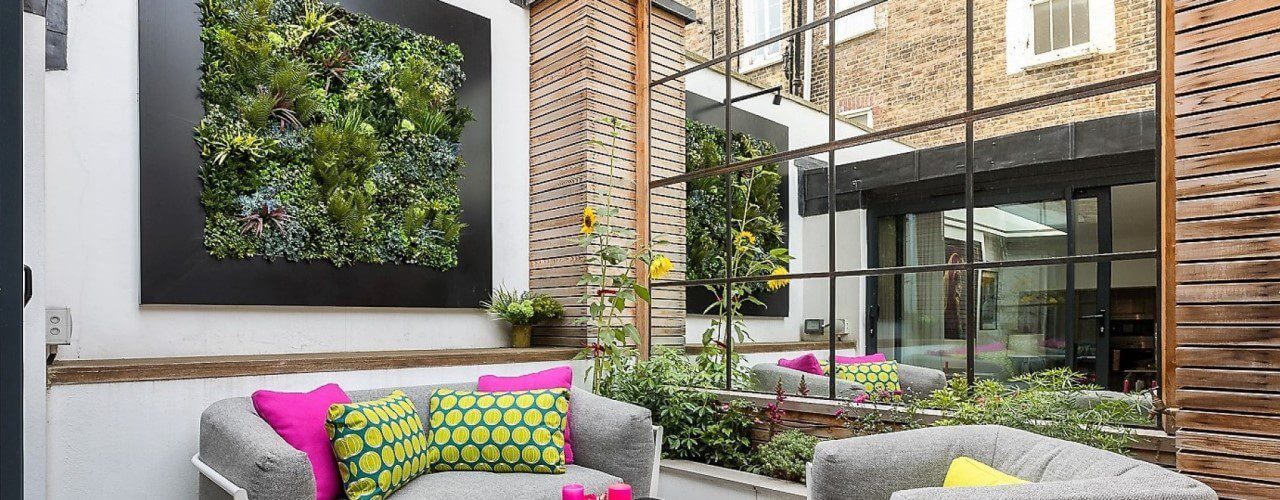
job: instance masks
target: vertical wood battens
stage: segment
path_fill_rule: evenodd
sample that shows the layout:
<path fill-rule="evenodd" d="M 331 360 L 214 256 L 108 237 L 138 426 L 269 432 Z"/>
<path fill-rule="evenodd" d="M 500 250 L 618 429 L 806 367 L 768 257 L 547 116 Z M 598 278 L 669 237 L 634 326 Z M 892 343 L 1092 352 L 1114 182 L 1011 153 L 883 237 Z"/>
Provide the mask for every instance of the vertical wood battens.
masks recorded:
<path fill-rule="evenodd" d="M 1173 64 L 1162 71 L 1163 109 L 1162 185 L 1165 191 L 1162 241 L 1169 264 L 1162 269 L 1165 311 L 1163 361 L 1166 404 L 1173 408 L 1178 432 L 1178 468 L 1209 484 L 1224 498 L 1280 498 L 1280 385 L 1280 237 L 1280 81 L 1280 0 L 1165 0 L 1161 54 Z"/>
<path fill-rule="evenodd" d="M 642 0 L 546 0 L 535 4 L 530 10 L 530 106 L 530 289 L 552 295 L 567 305 L 564 323 L 535 328 L 535 343 L 539 345 L 582 347 L 594 334 L 572 322 L 588 313 L 578 301 L 586 290 L 577 280 L 593 268 L 587 264 L 587 253 L 574 243 L 585 207 L 602 208 L 606 202 L 605 188 L 613 183 L 612 202 L 620 211 L 613 223 L 635 229 L 639 239 L 651 228 L 654 234 L 674 232 L 672 227 L 683 227 L 683 210 L 649 209 L 652 196 L 645 181 L 653 175 L 669 176 L 678 162 L 670 155 L 648 154 L 659 151 L 683 151 L 683 129 L 655 134 L 645 125 L 650 122 L 672 123 L 670 114 L 683 118 L 683 87 L 679 103 L 649 93 L 650 68 L 669 73 L 683 67 L 683 20 Z M 673 303 L 683 295 L 655 291 L 652 305 L 628 312 L 624 321 L 634 321 L 644 335 L 653 334 L 653 343 L 683 344 L 683 304 Z M 616 117 L 628 128 L 618 136 L 616 160 L 610 167 L 610 128 L 600 122 L 605 117 Z M 664 198 L 656 205 L 673 207 L 678 203 Z M 645 280 L 647 269 L 636 269 L 638 279 Z M 683 255 L 670 256 L 682 267 Z"/>

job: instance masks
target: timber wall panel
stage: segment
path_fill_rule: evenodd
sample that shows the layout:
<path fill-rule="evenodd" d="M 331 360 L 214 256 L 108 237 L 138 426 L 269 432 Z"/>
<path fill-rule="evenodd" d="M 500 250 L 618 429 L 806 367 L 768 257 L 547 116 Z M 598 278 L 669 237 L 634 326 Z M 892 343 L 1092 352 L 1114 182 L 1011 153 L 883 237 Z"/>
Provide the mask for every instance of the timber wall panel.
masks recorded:
<path fill-rule="evenodd" d="M 1173 54 L 1164 106 L 1173 120 L 1164 137 L 1173 143 L 1163 165 L 1172 173 L 1173 214 L 1164 220 L 1173 234 L 1173 273 L 1176 286 L 1165 290 L 1176 303 L 1170 337 L 1175 341 L 1165 343 L 1166 373 L 1172 370 L 1171 387 L 1166 387 L 1166 403 L 1174 409 L 1178 469 L 1207 483 L 1224 498 L 1280 498 L 1280 0 L 1167 0 L 1165 4 L 1165 55 Z"/>
<path fill-rule="evenodd" d="M 585 272 L 600 272 L 585 263 L 586 253 L 575 244 L 584 207 L 602 208 L 606 202 L 605 191 L 613 180 L 612 201 L 620 212 L 613 223 L 634 229 L 636 219 L 635 190 L 637 89 L 636 44 L 636 0 L 546 0 L 534 4 L 530 12 L 530 87 L 531 111 L 530 142 L 530 289 L 554 296 L 567 305 L 565 322 L 535 328 L 536 345 L 582 347 L 593 334 L 571 322 L 588 314 L 578 301 L 586 289 L 576 283 Z M 683 69 L 683 21 L 668 12 L 654 8 L 652 23 L 654 74 Z M 655 291 L 651 321 L 655 343 L 683 344 L 683 291 Z M 664 128 L 650 140 L 653 151 L 679 152 L 679 156 L 655 155 L 650 171 L 664 177 L 683 171 L 683 129 Z M 683 243 L 683 192 L 661 202 L 673 210 L 654 212 L 654 233 L 675 233 L 677 226 Z M 684 116 L 682 82 L 678 99 L 655 99 L 654 122 L 676 123 L 668 115 Z M 599 120 L 616 116 L 628 129 L 618 135 L 616 159 L 610 167 L 609 148 L 596 142 L 611 143 L 610 128 Z M 671 259 L 683 270 L 683 244 Z"/>

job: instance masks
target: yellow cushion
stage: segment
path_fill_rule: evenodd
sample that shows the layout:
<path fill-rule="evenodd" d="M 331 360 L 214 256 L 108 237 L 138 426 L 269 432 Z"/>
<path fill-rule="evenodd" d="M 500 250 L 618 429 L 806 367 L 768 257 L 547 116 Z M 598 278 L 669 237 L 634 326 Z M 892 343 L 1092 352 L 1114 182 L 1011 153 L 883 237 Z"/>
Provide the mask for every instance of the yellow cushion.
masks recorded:
<path fill-rule="evenodd" d="M 1004 473 L 972 458 L 962 456 L 953 460 L 944 481 L 944 487 L 959 487 L 994 486 L 1016 484 L 1024 484 L 1029 482 Z"/>

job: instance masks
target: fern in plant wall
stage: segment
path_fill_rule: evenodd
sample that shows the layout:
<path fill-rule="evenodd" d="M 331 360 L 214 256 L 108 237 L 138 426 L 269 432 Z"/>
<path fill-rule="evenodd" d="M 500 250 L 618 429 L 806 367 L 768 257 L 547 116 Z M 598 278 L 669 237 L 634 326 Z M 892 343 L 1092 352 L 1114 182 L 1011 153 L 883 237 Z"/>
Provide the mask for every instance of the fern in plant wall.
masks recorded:
<path fill-rule="evenodd" d="M 465 79 L 461 66 L 464 57 L 458 46 L 316 0 L 203 0 L 199 3 L 204 48 L 200 86 L 205 114 L 193 133 L 201 155 L 202 204 L 206 212 L 204 243 L 213 256 L 224 259 L 281 258 L 297 261 L 328 261 L 340 266 L 358 262 L 419 265 L 448 270 L 458 264 L 458 241 L 464 230 L 458 184 L 465 164 L 459 153 L 462 130 L 473 116 L 458 102 L 458 93 Z"/>

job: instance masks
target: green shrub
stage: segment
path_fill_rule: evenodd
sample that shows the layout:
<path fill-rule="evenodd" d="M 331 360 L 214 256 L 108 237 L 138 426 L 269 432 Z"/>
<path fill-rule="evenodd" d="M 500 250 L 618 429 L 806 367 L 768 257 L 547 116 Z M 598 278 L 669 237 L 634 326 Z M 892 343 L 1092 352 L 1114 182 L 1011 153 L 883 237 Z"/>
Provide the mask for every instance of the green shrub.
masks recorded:
<path fill-rule="evenodd" d="M 607 380 L 602 381 L 601 395 L 647 408 L 652 412 L 654 423 L 664 428 L 663 457 L 690 460 L 743 470 L 750 465 L 751 444 L 749 433 L 755 421 L 752 405 L 743 399 L 724 404 L 713 394 L 689 387 L 708 381 L 708 375 L 684 355 L 682 350 L 664 348 L 658 349 L 648 361 L 633 361 L 633 366 L 615 371 Z"/>
<path fill-rule="evenodd" d="M 760 446 L 754 454 L 754 471 L 761 474 L 789 481 L 800 482 L 805 482 L 806 464 L 813 459 L 815 447 L 819 441 L 816 437 L 808 435 L 796 430 L 790 430 L 777 434 L 767 443 Z"/>
<path fill-rule="evenodd" d="M 465 78 L 460 66 L 464 56 L 455 45 L 316 0 L 200 0 L 201 37 L 204 47 L 200 88 L 205 114 L 193 133 L 201 155 L 202 204 L 206 213 L 204 244 L 216 258 L 284 258 L 297 261 L 326 260 L 340 266 L 355 262 L 412 264 L 447 269 L 457 266 L 457 247 L 462 229 L 458 182 L 464 165 L 458 144 L 465 124 L 472 119 L 470 111 L 458 104 L 458 93 Z"/>
<path fill-rule="evenodd" d="M 948 416 L 930 425 L 1002 425 L 1119 453 L 1126 453 L 1137 438 L 1133 431 L 1118 424 L 1137 423 L 1134 418 L 1143 414 L 1134 402 L 1119 400 L 1107 400 L 1086 408 L 1076 404 L 1078 392 L 1100 389 L 1080 382 L 1081 374 L 1065 369 L 1051 369 L 1015 377 L 1008 384 L 993 380 L 980 380 L 970 387 L 963 377 L 953 378 L 946 387 L 915 403 L 913 407 L 943 410 Z"/>

